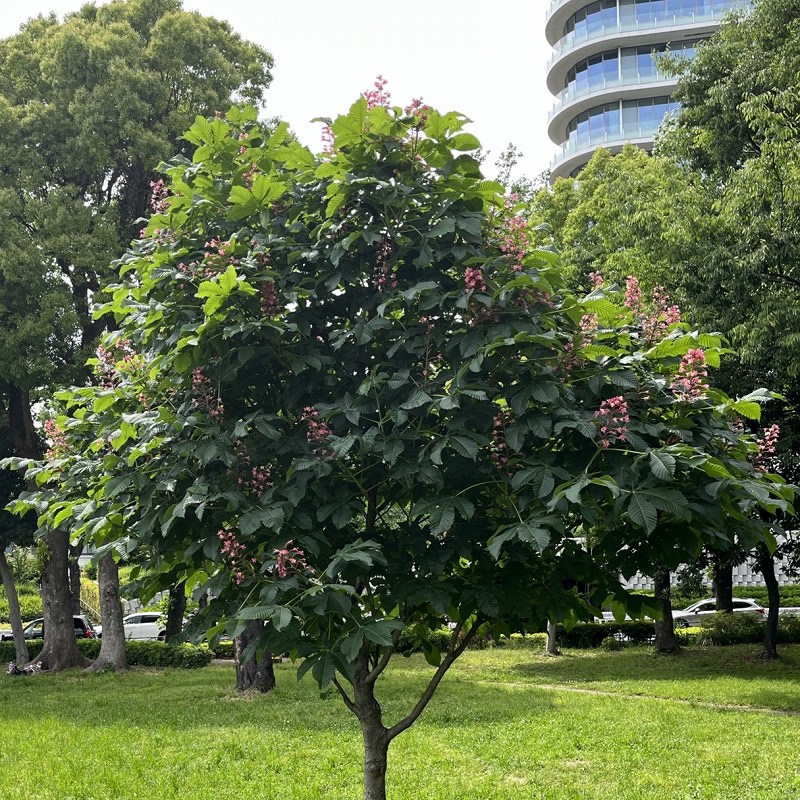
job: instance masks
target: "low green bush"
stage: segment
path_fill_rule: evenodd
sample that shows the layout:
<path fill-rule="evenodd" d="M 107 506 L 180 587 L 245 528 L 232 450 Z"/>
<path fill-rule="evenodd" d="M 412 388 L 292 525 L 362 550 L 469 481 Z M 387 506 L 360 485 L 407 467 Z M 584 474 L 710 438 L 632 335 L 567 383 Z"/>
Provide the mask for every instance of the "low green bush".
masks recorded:
<path fill-rule="evenodd" d="M 718 614 L 710 615 L 702 620 L 699 633 L 697 638 L 700 643 L 706 645 L 726 645 L 752 643 L 761 643 L 764 639 L 765 633 L 764 622 L 758 619 L 753 615 L 745 613 L 735 613 L 733 614 Z M 800 617 L 795 615 L 780 615 L 778 620 L 777 641 L 783 644 L 791 644 L 800 643 Z"/>
<path fill-rule="evenodd" d="M 20 609 L 23 622 L 27 622 L 42 616 L 42 604 L 41 595 L 35 585 L 24 584 L 17 587 L 18 598 L 20 605 Z M 8 600 L 1 586 L 0 588 L 0 624 L 9 625 L 10 621 Z"/>
<path fill-rule="evenodd" d="M 234 642 L 231 640 L 223 640 L 214 645 L 212 650 L 214 658 L 223 659 L 234 659 Z"/>
<path fill-rule="evenodd" d="M 129 666 L 140 666 L 162 668 L 169 667 L 185 669 L 193 669 L 207 666 L 215 654 L 205 646 L 197 647 L 190 644 L 170 645 L 162 642 L 144 641 L 127 641 L 126 646 L 126 653 Z M 96 639 L 84 639 L 78 641 L 78 647 L 87 658 L 95 659 L 99 653 L 101 642 Z M 14 642 L 3 640 L 0 644 L 0 664 L 15 660 Z M 28 644 L 29 655 L 33 659 L 40 653 L 43 644 L 42 640 L 30 640 Z"/>
<path fill-rule="evenodd" d="M 557 632 L 557 644 L 562 647 L 569 647 L 582 649 L 599 647 L 604 639 L 610 636 L 628 641 L 633 644 L 643 644 L 651 641 L 654 635 L 654 625 L 652 621 L 635 621 L 630 621 L 603 623 L 579 623 L 568 630 L 559 625 Z"/>

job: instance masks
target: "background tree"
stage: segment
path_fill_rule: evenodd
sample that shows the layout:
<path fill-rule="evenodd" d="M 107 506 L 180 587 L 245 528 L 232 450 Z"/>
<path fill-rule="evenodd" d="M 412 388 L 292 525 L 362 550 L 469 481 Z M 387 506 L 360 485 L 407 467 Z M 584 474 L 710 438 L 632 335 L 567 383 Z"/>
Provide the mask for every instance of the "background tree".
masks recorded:
<path fill-rule="evenodd" d="M 260 105 L 271 79 L 272 58 L 261 48 L 240 38 L 227 23 L 182 10 L 181 0 L 116 0 L 100 7 L 87 3 L 60 23 L 54 15 L 32 19 L 16 35 L 0 41 L 0 206 L 3 222 L 0 238 L 0 301 L 4 319 L 0 331 L 0 371 L 12 445 L 17 456 L 41 457 L 40 440 L 31 421 L 31 403 L 59 385 L 82 382 L 88 376 L 84 366 L 109 320 L 92 316 L 93 295 L 113 276 L 112 261 L 121 254 L 137 231 L 137 220 L 147 213 L 156 166 L 178 152 L 188 153 L 193 146 L 181 137 L 196 113 L 209 114 L 228 107 L 233 96 Z M 49 606 L 70 606 L 69 594 L 58 577 L 43 584 L 59 594 Z"/>
<path fill-rule="evenodd" d="M 252 620 L 264 620 L 263 633 L 247 650 L 291 652 L 323 687 L 332 684 L 361 724 L 365 755 L 365 798 L 384 799 L 388 744 L 418 719 L 450 666 L 475 636 L 539 628 L 548 620 L 589 618 L 608 597 L 637 615 L 646 601 L 623 591 L 618 578 L 658 559 L 679 558 L 724 535 L 731 520 L 755 543 L 769 536 L 754 507 L 771 514 L 788 506 L 792 490 L 748 461 L 756 442 L 729 429 L 733 412 L 758 418 L 760 395 L 734 401 L 708 386 L 706 366 L 719 364 L 719 338 L 688 331 L 662 308 L 599 285 L 581 300 L 564 291 L 553 253 L 530 249 L 527 227 L 496 183 L 482 180 L 464 117 L 411 104 L 404 112 L 371 91 L 331 124 L 332 150 L 317 156 L 289 139 L 285 124 L 268 134 L 255 123 L 255 111 L 231 109 L 225 119 L 197 120 L 186 136 L 198 146 L 193 164 L 179 159 L 169 171 L 171 194 L 120 264 L 121 282 L 110 289 L 120 333 L 104 345 L 117 355 L 94 365 L 115 375 L 104 384 L 61 392 L 58 423 L 68 447 L 49 462 L 26 467 L 42 488 L 17 504 L 43 507 L 42 526 L 69 525 L 74 536 L 89 534 L 99 546 L 151 553 L 150 572 L 213 597 L 193 626 L 198 633 L 240 635 Z M 401 720 L 386 721 L 376 692 L 404 630 L 433 665 L 428 686 Z M 442 652 L 430 635 L 449 621 L 454 629 Z"/>

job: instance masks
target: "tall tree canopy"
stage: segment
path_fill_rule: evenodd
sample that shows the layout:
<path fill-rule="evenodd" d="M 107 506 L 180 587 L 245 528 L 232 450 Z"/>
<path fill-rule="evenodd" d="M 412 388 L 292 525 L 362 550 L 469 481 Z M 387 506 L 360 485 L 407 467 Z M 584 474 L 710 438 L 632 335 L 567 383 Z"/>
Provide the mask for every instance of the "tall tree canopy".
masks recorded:
<path fill-rule="evenodd" d="M 8 388 L 11 432 L 17 453 L 34 455 L 39 443 L 26 419 L 27 393 L 41 386 L 77 382 L 105 321 L 91 319 L 92 295 L 110 278 L 109 263 L 121 254 L 136 232 L 136 220 L 147 213 L 152 181 L 159 162 L 193 146 L 181 138 L 196 113 L 209 114 L 228 107 L 233 97 L 261 104 L 270 81 L 271 57 L 261 48 L 240 38 L 226 23 L 182 10 L 181 0 L 116 0 L 99 8 L 90 2 L 61 22 L 54 15 L 32 19 L 15 35 L 0 42 L 0 306 L 0 379 Z"/>
<path fill-rule="evenodd" d="M 531 249 L 528 228 L 494 182 L 484 181 L 472 153 L 480 145 L 458 113 L 441 114 L 418 103 L 391 109 L 382 93 L 370 92 L 330 125 L 330 150 L 317 156 L 288 138 L 285 124 L 265 133 L 252 110 L 231 109 L 226 118 L 197 119 L 186 137 L 197 146 L 192 163 L 179 157 L 169 171 L 169 189 L 140 239 L 123 258 L 110 307 L 121 329 L 99 352 L 95 364 L 100 385 L 65 391 L 45 464 L 22 463 L 41 488 L 17 504 L 40 509 L 43 530 L 65 526 L 105 547 L 147 547 L 150 573 L 184 581 L 213 598 L 194 624 L 197 633 L 238 635 L 253 618 L 267 622 L 256 646 L 295 654 L 323 687 L 333 683 L 363 729 L 366 800 L 383 800 L 388 743 L 417 719 L 452 662 L 475 635 L 538 628 L 545 620 L 587 618 L 610 596 L 637 613 L 645 600 L 626 596 L 617 578 L 654 561 L 676 563 L 709 541 L 725 540 L 733 526 L 747 542 L 770 541 L 765 516 L 788 507 L 790 487 L 750 463 L 757 442 L 729 427 L 734 415 L 758 417 L 763 393 L 733 401 L 708 384 L 707 369 L 719 363 L 720 339 L 690 331 L 657 298 L 650 304 L 631 281 L 624 302 L 596 277 L 594 291 L 580 299 L 566 291 L 553 253 Z M 404 630 L 433 664 L 429 686 L 398 721 L 385 721 L 375 690 Z M 450 622 L 455 629 L 442 653 L 430 633 Z"/>

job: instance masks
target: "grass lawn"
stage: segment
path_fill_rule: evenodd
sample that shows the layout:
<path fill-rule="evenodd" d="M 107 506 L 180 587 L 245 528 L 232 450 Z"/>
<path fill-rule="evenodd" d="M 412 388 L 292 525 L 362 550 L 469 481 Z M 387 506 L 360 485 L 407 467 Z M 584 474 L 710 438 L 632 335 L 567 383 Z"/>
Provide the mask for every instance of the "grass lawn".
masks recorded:
<path fill-rule="evenodd" d="M 469 651 L 456 664 L 420 721 L 390 747 L 389 800 L 690 800 L 796 800 L 800 795 L 800 646 L 784 647 L 782 663 L 763 663 L 755 657 L 756 647 L 693 649 L 676 658 L 654 657 L 645 649 L 605 652 L 573 651 L 556 660 L 527 651 Z M 229 665 L 195 671 L 133 672 L 124 676 L 71 674 L 22 678 L 0 677 L 0 799 L 5 800 L 276 800 L 356 800 L 360 797 L 361 745 L 357 723 L 334 694 L 321 697 L 308 679 L 297 684 L 290 664 L 278 667 L 279 690 L 269 696 L 241 697 L 232 691 L 233 673 Z M 420 658 L 398 659 L 388 675 L 382 698 L 389 721 L 411 707 L 430 670 Z"/>

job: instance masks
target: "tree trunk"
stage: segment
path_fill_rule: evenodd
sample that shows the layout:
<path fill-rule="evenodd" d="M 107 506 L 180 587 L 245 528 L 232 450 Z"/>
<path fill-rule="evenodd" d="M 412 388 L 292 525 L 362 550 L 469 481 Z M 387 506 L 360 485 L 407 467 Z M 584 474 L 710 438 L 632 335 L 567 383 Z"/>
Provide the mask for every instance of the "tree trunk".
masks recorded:
<path fill-rule="evenodd" d="M 264 652 L 259 659 L 255 652 L 247 661 L 243 661 L 243 654 L 248 645 L 260 637 L 264 629 L 264 622 L 260 620 L 250 620 L 242 634 L 235 639 L 234 646 L 234 655 L 236 667 L 236 687 L 239 692 L 254 689 L 266 694 L 276 687 L 271 652 Z"/>
<path fill-rule="evenodd" d="M 80 651 L 77 646 L 69 588 L 67 554 L 69 539 L 67 533 L 62 531 L 51 531 L 46 534 L 44 539 L 49 551 L 42 575 L 42 591 L 44 626 L 44 644 L 41 653 L 35 660 L 41 663 L 44 670 L 59 671 L 75 667 L 86 667 L 90 662 Z"/>
<path fill-rule="evenodd" d="M 765 627 L 764 645 L 762 655 L 763 659 L 778 659 L 777 646 L 777 635 L 778 619 L 780 611 L 780 590 L 776 577 L 774 559 L 764 543 L 760 543 L 756 549 L 757 566 L 762 575 L 767 589 L 769 606 L 767 621 Z"/>
<path fill-rule="evenodd" d="M 79 558 L 82 553 L 84 545 L 82 539 L 76 543 L 68 545 L 69 582 L 73 614 L 81 614 L 81 572 L 79 562 Z"/>
<path fill-rule="evenodd" d="M 30 400 L 28 392 L 17 386 L 9 385 L 8 415 L 9 421 L 9 431 L 15 454 L 22 458 L 38 459 L 42 456 L 41 440 L 34 427 L 30 406 Z"/>
<path fill-rule="evenodd" d="M 87 670 L 97 672 L 109 666 L 116 672 L 126 671 L 128 667 L 126 655 L 122 608 L 119 595 L 119 575 L 118 566 L 111 552 L 107 552 L 100 559 L 98 565 L 98 580 L 100 592 L 100 610 L 103 626 L 101 648 L 97 658 Z"/>
<path fill-rule="evenodd" d="M 547 631 L 546 652 L 548 655 L 555 656 L 561 655 L 559 650 L 557 648 L 557 624 L 549 620 L 547 621 Z"/>
<path fill-rule="evenodd" d="M 374 694 L 374 683 L 369 679 L 370 667 L 367 647 L 363 647 L 356 661 L 353 682 L 354 699 L 353 708 L 361 727 L 364 750 L 364 800 L 386 800 L 386 777 L 388 758 L 388 749 L 390 741 L 389 731 L 382 723 L 382 709 Z"/>
<path fill-rule="evenodd" d="M 655 621 L 655 649 L 657 653 L 676 653 L 680 649 L 675 635 L 673 618 L 672 614 L 671 597 L 670 570 L 663 568 L 657 568 L 654 572 L 654 581 L 655 597 L 659 601 L 662 612 L 662 619 Z"/>
<path fill-rule="evenodd" d="M 10 621 L 15 645 L 15 654 L 16 664 L 21 665 L 27 664 L 29 660 L 29 655 L 26 642 L 24 638 L 20 607 L 13 574 L 6 558 L 4 550 L 0 546 L 0 576 L 8 600 Z"/>
<path fill-rule="evenodd" d="M 165 632 L 165 641 L 169 641 L 173 637 L 177 636 L 181 633 L 183 626 L 183 618 L 185 613 L 186 605 L 185 583 L 181 582 L 170 588 L 169 593 L 169 602 Z"/>
<path fill-rule="evenodd" d="M 715 596 L 716 607 L 717 611 L 733 612 L 733 565 L 726 556 L 725 552 L 714 555 L 714 576 L 713 581 Z"/>

